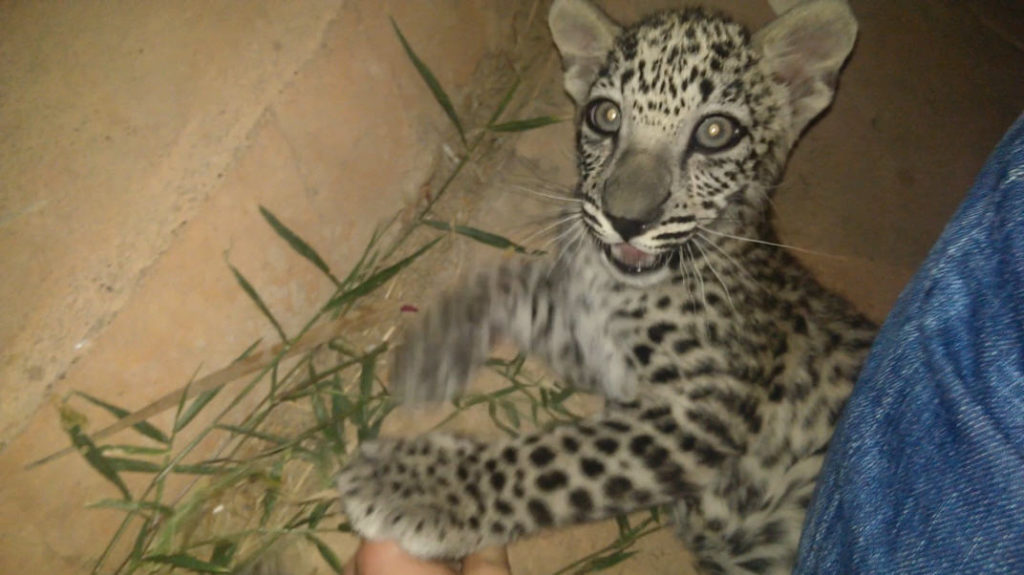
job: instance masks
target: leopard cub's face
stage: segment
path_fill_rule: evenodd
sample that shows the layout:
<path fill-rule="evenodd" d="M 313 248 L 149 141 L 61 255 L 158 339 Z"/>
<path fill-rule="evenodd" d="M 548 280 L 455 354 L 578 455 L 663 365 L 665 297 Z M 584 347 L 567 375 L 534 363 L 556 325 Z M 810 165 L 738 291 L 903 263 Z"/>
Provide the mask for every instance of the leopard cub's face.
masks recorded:
<path fill-rule="evenodd" d="M 620 280 L 647 286 L 680 273 L 681 268 L 699 261 L 723 235 L 750 235 L 748 228 L 761 218 L 768 190 L 777 176 L 794 137 L 786 131 L 785 96 L 759 65 L 759 58 L 744 27 L 698 10 L 659 14 L 621 32 L 588 90 L 578 97 L 578 145 L 582 222 L 596 242 L 608 271 Z"/>

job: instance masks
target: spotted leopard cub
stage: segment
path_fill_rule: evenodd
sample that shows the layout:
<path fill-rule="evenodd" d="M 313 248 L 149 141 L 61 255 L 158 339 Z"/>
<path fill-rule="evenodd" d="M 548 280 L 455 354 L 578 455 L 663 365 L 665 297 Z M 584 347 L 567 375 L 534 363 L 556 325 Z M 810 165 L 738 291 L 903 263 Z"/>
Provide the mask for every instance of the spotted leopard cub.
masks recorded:
<path fill-rule="evenodd" d="M 337 480 L 346 511 L 355 529 L 368 538 L 394 538 L 411 553 L 429 557 L 456 557 L 545 528 L 595 520 L 654 506 L 672 505 L 679 530 L 705 573 L 784 573 L 792 569 L 802 522 L 830 437 L 872 339 L 875 328 L 839 298 L 824 290 L 791 256 L 771 244 L 768 197 L 799 134 L 831 101 L 836 77 L 854 42 L 857 23 L 842 0 L 805 1 L 753 35 L 729 19 L 698 9 L 657 14 L 622 29 L 586 0 L 555 0 L 548 20 L 563 60 L 566 90 L 578 106 L 576 214 L 559 257 L 500 263 L 442 299 L 410 332 L 394 358 L 393 388 L 409 400 L 437 400 L 458 393 L 497 339 L 508 339 L 543 359 L 567 381 L 608 398 L 606 410 L 592 419 L 492 444 L 443 434 L 366 444 Z"/>

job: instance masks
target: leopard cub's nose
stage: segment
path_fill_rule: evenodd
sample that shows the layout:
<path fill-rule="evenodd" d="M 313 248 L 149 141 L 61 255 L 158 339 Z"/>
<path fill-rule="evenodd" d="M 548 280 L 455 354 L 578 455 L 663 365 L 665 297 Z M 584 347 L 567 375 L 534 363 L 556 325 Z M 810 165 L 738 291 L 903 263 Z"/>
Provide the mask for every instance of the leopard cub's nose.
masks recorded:
<path fill-rule="evenodd" d="M 641 220 L 617 217 L 606 213 L 607 218 L 614 229 L 620 235 L 624 242 L 628 242 L 631 239 L 642 234 L 649 223 Z"/>

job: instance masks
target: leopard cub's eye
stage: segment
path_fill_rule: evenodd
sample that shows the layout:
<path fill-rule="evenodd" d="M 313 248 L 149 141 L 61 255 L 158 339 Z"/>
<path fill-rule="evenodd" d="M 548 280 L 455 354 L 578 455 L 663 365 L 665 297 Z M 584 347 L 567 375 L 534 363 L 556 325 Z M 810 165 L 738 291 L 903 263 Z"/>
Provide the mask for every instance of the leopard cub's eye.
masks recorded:
<path fill-rule="evenodd" d="M 743 129 L 735 119 L 722 115 L 710 115 L 701 120 L 693 136 L 697 145 L 706 150 L 713 151 L 721 151 L 731 147 L 739 141 L 743 134 Z"/>
<path fill-rule="evenodd" d="M 585 120 L 590 128 L 599 133 L 608 136 L 613 135 L 618 132 L 621 125 L 621 112 L 618 106 L 614 102 L 604 99 L 598 99 L 589 103 L 585 113 Z"/>

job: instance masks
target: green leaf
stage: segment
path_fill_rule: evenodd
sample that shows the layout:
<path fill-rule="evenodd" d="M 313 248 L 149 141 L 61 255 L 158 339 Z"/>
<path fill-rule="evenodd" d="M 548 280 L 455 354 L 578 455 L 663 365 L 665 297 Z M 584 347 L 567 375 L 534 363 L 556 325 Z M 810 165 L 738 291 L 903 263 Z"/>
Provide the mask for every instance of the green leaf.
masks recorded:
<path fill-rule="evenodd" d="M 344 568 L 340 560 L 330 547 L 325 544 L 321 539 L 313 535 L 307 535 L 307 537 L 316 547 L 322 557 L 335 572 L 339 575 L 344 575 Z"/>
<path fill-rule="evenodd" d="M 596 558 L 587 563 L 586 572 L 595 572 L 608 569 L 625 561 L 637 554 L 637 551 L 624 551 L 611 554 L 607 556 Z"/>
<path fill-rule="evenodd" d="M 257 349 L 258 345 L 262 342 L 262 338 L 258 338 L 243 351 L 239 356 L 234 359 L 233 363 L 241 361 L 249 356 L 253 351 Z"/>
<path fill-rule="evenodd" d="M 620 537 L 625 535 L 630 532 L 632 528 L 629 522 L 628 516 L 624 515 L 618 515 L 615 519 L 619 532 Z"/>
<path fill-rule="evenodd" d="M 152 532 L 152 527 L 154 520 L 152 517 L 146 517 L 135 538 L 130 556 L 133 561 L 141 561 L 145 550 L 146 543 Z"/>
<path fill-rule="evenodd" d="M 500 405 L 504 411 L 507 418 L 512 427 L 518 430 L 521 426 L 521 422 L 519 413 L 515 406 L 509 401 L 501 401 Z"/>
<path fill-rule="evenodd" d="M 502 250 L 512 250 L 518 253 L 533 255 L 541 255 L 545 252 L 536 250 L 530 250 L 502 236 L 481 230 L 473 227 L 461 225 L 452 225 L 448 223 L 436 220 L 429 219 L 422 222 L 433 228 L 445 231 L 452 231 L 486 245 Z"/>
<path fill-rule="evenodd" d="M 403 269 L 412 263 L 441 240 L 439 237 L 424 245 L 413 253 L 394 264 L 375 273 L 364 281 L 334 298 L 326 304 L 324 311 L 335 309 L 352 302 L 372 292 L 386 283 Z"/>
<path fill-rule="evenodd" d="M 284 459 L 278 459 L 268 472 L 268 486 L 264 495 L 262 513 L 260 523 L 260 527 L 265 527 L 270 518 L 279 499 L 281 488 L 281 482 Z"/>
<path fill-rule="evenodd" d="M 126 458 L 107 458 L 107 461 L 113 470 L 131 473 L 149 473 L 156 474 L 161 473 L 165 470 L 165 466 L 155 462 Z M 171 470 L 173 473 L 197 475 L 217 475 L 227 471 L 222 467 L 212 465 L 192 464 L 175 465 Z"/>
<path fill-rule="evenodd" d="M 359 398 L 360 402 L 367 402 L 372 396 L 376 370 L 376 355 L 368 355 L 363 359 L 361 367 L 359 383 Z"/>
<path fill-rule="evenodd" d="M 503 97 L 495 111 L 489 120 L 487 124 L 489 126 L 493 125 L 502 115 L 511 101 L 520 84 L 521 80 L 518 76 Z"/>
<path fill-rule="evenodd" d="M 360 428 L 357 434 L 359 441 L 372 440 L 377 438 L 385 418 L 398 405 L 391 401 L 385 400 L 378 407 L 370 418 L 370 423 Z"/>
<path fill-rule="evenodd" d="M 334 501 L 322 501 L 315 506 L 308 518 L 308 523 L 311 529 L 316 529 L 329 508 L 333 505 Z"/>
<path fill-rule="evenodd" d="M 127 512 L 156 511 L 167 516 L 173 514 L 173 509 L 168 506 L 149 501 L 128 501 L 121 499 L 104 499 L 102 500 L 88 504 L 86 508 L 103 508 L 120 510 Z"/>
<path fill-rule="evenodd" d="M 84 433 L 79 425 L 73 425 L 66 430 L 70 437 L 73 445 L 83 456 L 89 464 L 105 478 L 117 487 L 127 501 L 132 499 L 130 492 L 109 459 L 105 457 L 88 435 Z"/>
<path fill-rule="evenodd" d="M 543 116 L 519 120 L 488 126 L 488 130 L 495 132 L 522 132 L 536 129 L 565 121 L 564 119 L 550 116 Z"/>
<path fill-rule="evenodd" d="M 91 403 L 102 408 L 112 414 L 119 419 L 131 415 L 130 411 L 111 404 L 81 391 L 75 391 L 74 394 L 79 396 Z M 167 444 L 170 440 L 164 433 L 150 423 L 143 421 L 132 426 L 133 429 L 144 435 L 161 443 Z"/>
<path fill-rule="evenodd" d="M 226 424 L 220 424 L 213 426 L 217 429 L 266 441 L 280 445 L 288 444 L 292 441 L 285 437 L 254 430 L 243 427 Z"/>
<path fill-rule="evenodd" d="M 235 276 L 236 280 L 245 292 L 265 316 L 271 323 L 284 343 L 289 341 L 282 327 L 265 304 L 262 299 L 250 283 L 234 266 L 229 263 L 227 264 Z"/>
<path fill-rule="evenodd" d="M 259 209 L 262 215 L 280 237 L 286 241 L 290 246 L 294 250 L 301 256 L 306 259 L 323 272 L 336 286 L 341 284 L 331 272 L 329 266 L 317 252 L 305 241 L 286 226 L 270 211 L 261 205 Z"/>
<path fill-rule="evenodd" d="M 231 571 L 226 567 L 213 563 L 204 561 L 190 555 L 183 553 L 159 555 L 148 556 L 143 558 L 143 562 L 171 565 L 184 568 L 203 573 L 228 573 Z"/>
<path fill-rule="evenodd" d="M 210 564 L 227 567 L 233 558 L 237 550 L 237 543 L 229 540 L 224 540 L 217 543 L 214 548 L 211 555 Z"/>
<path fill-rule="evenodd" d="M 160 447 L 151 447 L 131 445 L 121 444 L 100 445 L 99 450 L 105 454 L 109 452 L 120 452 L 125 454 L 136 455 L 154 456 L 167 454 L 170 450 L 170 446 Z"/>
<path fill-rule="evenodd" d="M 189 424 L 199 413 L 219 392 L 223 388 L 214 388 L 199 394 L 185 410 L 180 415 L 175 423 L 174 428 L 175 432 L 179 431 Z"/>
<path fill-rule="evenodd" d="M 443 89 L 436 77 L 427 66 L 415 53 L 399 28 L 393 18 L 391 21 L 394 29 L 407 55 L 432 93 L 435 99 L 449 117 L 457 131 L 463 144 L 466 145 L 466 139 L 463 127 L 448 96 Z"/>

